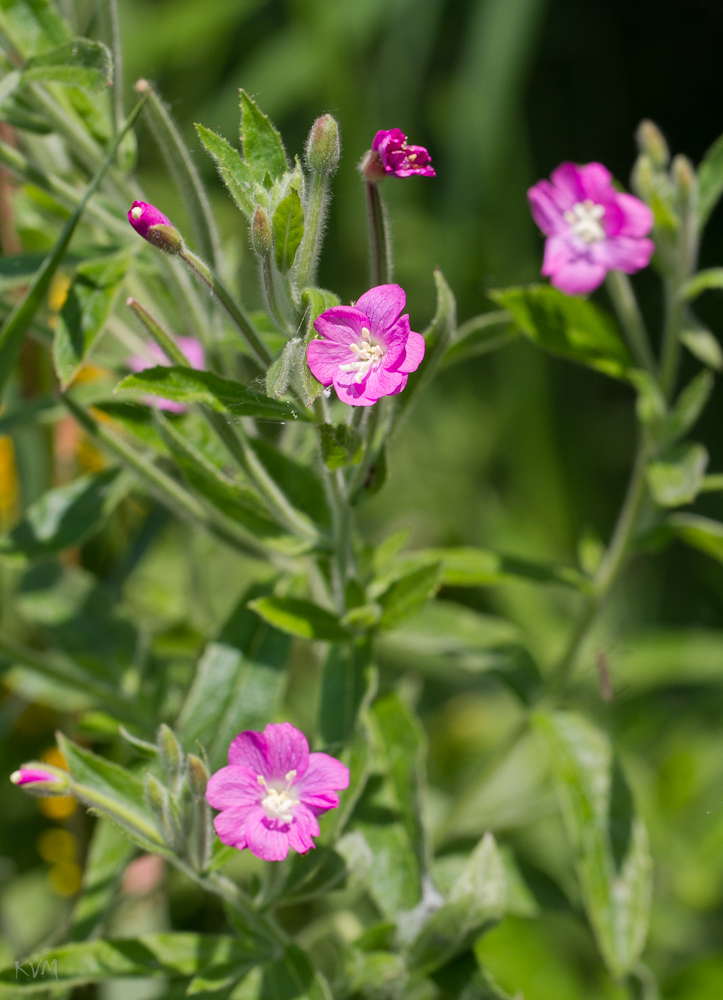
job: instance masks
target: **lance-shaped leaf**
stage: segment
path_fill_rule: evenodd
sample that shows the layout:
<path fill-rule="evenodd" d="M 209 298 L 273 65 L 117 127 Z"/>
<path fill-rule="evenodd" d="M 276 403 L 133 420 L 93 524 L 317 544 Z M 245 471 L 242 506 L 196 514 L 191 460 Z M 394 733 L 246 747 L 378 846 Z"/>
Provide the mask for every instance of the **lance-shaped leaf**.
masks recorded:
<path fill-rule="evenodd" d="M 695 425 L 708 401 L 714 386 L 714 377 L 709 371 L 700 371 L 681 392 L 674 405 L 672 410 L 665 420 L 662 435 L 664 441 L 672 443 L 684 436 Z"/>
<path fill-rule="evenodd" d="M 495 586 L 514 582 L 551 583 L 587 590 L 589 584 L 579 571 L 572 567 L 543 563 L 471 547 L 456 547 L 419 550 L 399 558 L 385 569 L 385 577 L 399 574 L 406 568 L 410 569 L 415 565 L 437 561 L 441 562 L 440 583 L 445 586 L 464 587 Z"/>
<path fill-rule="evenodd" d="M 0 27 L 20 54 L 26 59 L 37 52 L 60 45 L 70 40 L 71 34 L 69 29 L 50 0 L 13 0 L 0 5 Z"/>
<path fill-rule="evenodd" d="M 723 192 L 723 136 L 720 136 L 708 150 L 698 168 L 698 183 L 699 187 L 698 206 L 699 226 L 703 227 Z"/>
<path fill-rule="evenodd" d="M 58 47 L 31 57 L 27 62 L 22 72 L 22 83 L 45 83 L 52 82 L 66 84 L 92 91 L 100 91 L 111 85 L 113 78 L 113 65 L 110 51 L 103 43 L 85 38 L 77 38 Z"/>
<path fill-rule="evenodd" d="M 652 885 L 652 866 L 646 829 L 641 819 L 635 815 L 632 797 L 607 736 L 580 716 L 565 711 L 538 715 L 537 723 L 549 741 L 553 754 L 553 770 L 566 828 L 576 854 L 576 865 L 585 907 L 602 955 L 612 974 L 620 979 L 636 964 L 645 944 L 648 927 Z"/>
<path fill-rule="evenodd" d="M 297 945 L 289 945 L 281 958 L 260 968 L 260 987 L 258 993 L 251 994 L 256 1000 L 332 1000 L 332 995 L 322 974 L 314 967 L 306 954 Z"/>
<path fill-rule="evenodd" d="M 216 411 L 234 416 L 247 416 L 276 421 L 294 418 L 298 415 L 289 404 L 272 399 L 237 382 L 221 378 L 211 372 L 176 366 L 168 367 L 158 366 L 128 376 L 116 387 L 116 391 L 129 390 L 142 392 L 185 404 L 200 403 L 206 404 Z"/>
<path fill-rule="evenodd" d="M 325 745 L 329 747 L 343 746 L 353 736 L 356 726 L 357 713 L 362 702 L 367 688 L 366 670 L 370 662 L 371 652 L 369 641 L 351 643 L 347 642 L 331 645 L 324 666 L 319 712 L 319 730 Z"/>
<path fill-rule="evenodd" d="M 427 921 L 409 951 L 409 964 L 425 974 L 430 974 L 466 952 L 482 933 L 490 928 L 502 918 L 506 908 L 507 888 L 504 864 L 492 834 L 487 833 L 470 856 L 461 875 L 453 886 L 448 899 Z"/>
<path fill-rule="evenodd" d="M 667 519 L 662 528 L 656 534 L 662 535 L 667 534 L 677 538 L 720 562 L 723 562 L 723 523 L 714 520 L 700 515 L 690 514 L 674 514 Z"/>
<path fill-rule="evenodd" d="M 286 682 L 285 672 L 291 643 L 289 637 L 262 620 L 245 606 L 254 591 L 250 591 L 241 599 L 215 641 L 207 646 L 198 664 L 193 683 L 179 715 L 176 729 L 183 744 L 190 751 L 198 740 L 206 749 L 213 769 L 226 763 L 229 743 L 243 729 L 261 729 L 274 716 Z"/>
<path fill-rule="evenodd" d="M 378 628 L 385 630 L 393 628 L 419 611 L 433 595 L 438 587 L 441 563 L 434 562 L 415 569 L 395 580 L 376 598 L 382 610 Z"/>
<path fill-rule="evenodd" d="M 112 310 L 130 261 L 128 254 L 120 254 L 107 258 L 89 261 L 79 266 L 58 319 L 58 323 L 53 345 L 53 357 L 55 369 L 63 389 L 67 388 L 77 374 L 100 337 Z"/>
<path fill-rule="evenodd" d="M 280 202 L 273 216 L 274 247 L 276 264 L 280 271 L 285 274 L 291 269 L 304 232 L 304 211 L 298 191 L 293 187 L 287 196 Z"/>
<path fill-rule="evenodd" d="M 295 371 L 299 370 L 303 348 L 303 343 L 300 337 L 294 337 L 285 344 L 280 354 L 271 365 L 267 371 L 265 379 L 266 392 L 268 396 L 278 399 L 287 391 L 292 382 Z"/>
<path fill-rule="evenodd" d="M 102 928 L 116 896 L 122 875 L 126 865 L 133 855 L 135 849 L 118 826 L 106 819 L 99 819 L 95 825 L 84 870 L 81 891 L 73 909 L 71 935 L 74 941 L 84 940 Z"/>
<path fill-rule="evenodd" d="M 646 470 L 647 481 L 654 499 L 661 507 L 677 507 L 692 502 L 701 489 L 708 461 L 708 451 L 702 444 L 688 443 L 674 450 L 665 460 L 651 463 Z"/>
<path fill-rule="evenodd" d="M 202 971 L 208 972 L 217 967 L 236 966 L 239 976 L 265 958 L 238 937 L 181 933 L 153 933 L 133 938 L 85 941 L 47 949 L 21 963 L 21 972 L 16 980 L 16 966 L 0 970 L 0 996 L 14 994 L 46 993 L 50 986 L 57 985 L 67 990 L 87 984 L 122 978 L 166 977 L 172 980 L 188 979 Z M 31 963 L 33 968 L 43 969 L 42 976 L 32 977 Z"/>
<path fill-rule="evenodd" d="M 169 855 L 156 823 L 145 802 L 143 781 L 132 772 L 75 744 L 59 733 L 57 739 L 73 780 L 71 792 L 92 811 L 111 820 L 119 826 L 133 843 L 147 851 Z"/>
<path fill-rule="evenodd" d="M 320 424 L 318 428 L 321 446 L 322 456 L 327 467 L 332 470 L 358 464 L 362 456 L 363 443 L 359 432 L 354 428 L 346 424 Z"/>
<path fill-rule="evenodd" d="M 268 596 L 254 599 L 247 605 L 264 620 L 278 629 L 290 635 L 313 640 L 340 641 L 350 638 L 350 633 L 341 625 L 338 617 L 331 612 L 309 601 L 291 597 Z"/>
<path fill-rule="evenodd" d="M 240 94 L 241 122 L 240 134 L 244 159 L 255 180 L 263 182 L 267 172 L 273 180 L 282 176 L 289 168 L 283 144 L 280 135 L 267 116 L 262 113 L 256 103 L 241 89 Z"/>
<path fill-rule="evenodd" d="M 302 302 L 304 306 L 307 325 L 304 341 L 301 368 L 301 379 L 307 406 L 310 406 L 313 402 L 324 389 L 323 385 L 313 376 L 306 360 L 306 350 L 310 341 L 318 336 L 313 325 L 316 319 L 327 309 L 339 304 L 339 298 L 333 293 L 326 290 L 314 287 L 308 287 L 302 291 Z"/>
<path fill-rule="evenodd" d="M 227 140 L 201 125 L 195 125 L 200 141 L 215 163 L 220 176 L 237 206 L 250 220 L 253 215 L 254 209 L 254 178 L 250 168 L 244 161 L 239 153 Z"/>
<path fill-rule="evenodd" d="M 588 300 L 573 296 L 569 296 L 548 285 L 534 285 L 527 287 L 518 287 L 489 292 L 490 297 L 511 314 L 518 329 L 531 340 L 552 353 L 593 368 L 612 377 L 624 378 L 633 364 L 625 344 L 612 318 Z"/>
<path fill-rule="evenodd" d="M 47 492 L 27 510 L 25 518 L 9 533 L 0 537 L 0 558 L 22 561 L 49 556 L 81 543 L 99 531 L 117 505 L 129 492 L 131 481 L 116 468 L 81 477 L 69 484 Z"/>

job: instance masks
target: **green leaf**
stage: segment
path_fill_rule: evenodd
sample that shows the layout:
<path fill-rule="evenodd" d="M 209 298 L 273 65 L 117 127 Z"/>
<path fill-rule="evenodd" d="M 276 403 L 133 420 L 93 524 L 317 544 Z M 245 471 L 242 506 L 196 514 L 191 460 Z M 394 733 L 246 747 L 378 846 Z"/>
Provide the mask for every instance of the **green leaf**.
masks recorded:
<path fill-rule="evenodd" d="M 347 424 L 322 424 L 317 426 L 320 436 L 322 456 L 327 467 L 332 470 L 358 464 L 361 458 L 363 447 L 363 441 L 357 430 Z"/>
<path fill-rule="evenodd" d="M 328 985 L 320 972 L 314 968 L 306 954 L 294 944 L 288 946 L 282 958 L 274 962 L 263 966 L 260 991 L 252 995 L 259 1000 L 333 1000 Z"/>
<path fill-rule="evenodd" d="M 687 443 L 674 451 L 663 461 L 654 462 L 648 465 L 646 472 L 649 487 L 656 503 L 663 507 L 675 507 L 692 502 L 700 491 L 708 462 L 708 451 L 702 444 Z"/>
<path fill-rule="evenodd" d="M 723 268 L 712 268 L 698 272 L 686 281 L 679 294 L 686 301 L 691 301 L 706 290 L 717 289 L 723 289 Z M 721 165 L 723 170 L 723 160 Z"/>
<path fill-rule="evenodd" d="M 453 340 L 446 348 L 442 361 L 442 366 L 446 367 L 489 352 L 514 341 L 519 335 L 517 331 L 511 327 L 511 317 L 506 311 L 496 311 L 483 314 L 467 322 L 457 330 Z"/>
<path fill-rule="evenodd" d="M 410 845 L 421 871 L 426 871 L 429 859 L 429 849 L 422 814 L 423 779 L 427 748 L 425 737 L 419 721 L 405 702 L 394 692 L 376 701 L 372 707 L 371 717 L 376 729 L 378 750 L 392 790 L 396 811 L 400 818 Z"/>
<path fill-rule="evenodd" d="M 81 543 L 101 529 L 116 506 L 129 492 L 131 481 L 116 468 L 80 477 L 69 484 L 50 491 L 29 507 L 23 520 L 9 533 L 0 537 L 0 558 L 22 561 L 49 556 Z"/>
<path fill-rule="evenodd" d="M 51 981 L 55 986 L 55 972 L 57 968 L 57 984 L 65 989 L 113 979 L 160 977 L 185 979 L 218 966 L 236 966 L 241 973 L 257 964 L 264 956 L 252 951 L 245 942 L 236 937 L 178 932 L 174 933 L 152 933 L 133 938 L 79 942 L 46 949 L 26 961 L 27 980 L 17 979 L 15 966 L 0 971 L 0 995 L 5 994 L 4 986 L 17 990 L 20 980 L 23 994 L 46 992 L 50 986 L 44 972 L 53 973 Z M 33 978 L 29 968 L 31 961 L 34 966 L 48 962 L 41 977 Z"/>
<path fill-rule="evenodd" d="M 645 825 L 634 813 L 632 799 L 607 737 L 584 718 L 572 713 L 555 712 L 538 716 L 537 723 L 549 741 L 553 754 L 553 770 L 566 828 L 575 852 L 577 870 L 585 906 L 601 952 L 612 974 L 621 979 L 635 965 L 644 947 L 647 935 L 652 887 L 652 864 Z"/>
<path fill-rule="evenodd" d="M 395 580 L 376 598 L 383 609 L 378 628 L 385 630 L 393 628 L 406 619 L 417 613 L 435 593 L 439 585 L 441 562 L 434 562 L 411 571 Z"/>
<path fill-rule="evenodd" d="M 300 197 L 296 189 L 292 188 L 289 193 L 279 204 L 273 216 L 273 225 L 275 256 L 277 266 L 283 274 L 287 273 L 293 265 L 296 254 L 304 233 L 304 212 Z"/>
<path fill-rule="evenodd" d="M 687 434 L 697 422 L 711 395 L 714 385 L 714 377 L 709 371 L 700 371 L 681 392 L 671 412 L 664 423 L 663 436 L 666 441 L 672 443 Z"/>
<path fill-rule="evenodd" d="M 174 424 L 158 412 L 156 420 L 163 438 L 191 487 L 225 515 L 240 523 L 258 538 L 275 538 L 285 534 L 284 530 L 270 518 L 267 510 L 257 493 L 247 485 L 230 479 L 200 452 Z"/>
<path fill-rule="evenodd" d="M 143 392 L 186 404 L 204 403 L 216 411 L 236 416 L 248 416 L 270 420 L 285 420 L 299 415 L 286 403 L 271 399 L 237 382 L 221 378 L 211 372 L 176 366 L 167 367 L 157 366 L 126 377 L 116 386 L 116 391 L 130 390 Z"/>
<path fill-rule="evenodd" d="M 453 886 L 448 899 L 425 923 L 419 935 L 410 947 L 408 961 L 413 968 L 428 975 L 469 950 L 479 936 L 499 921 L 506 911 L 507 887 L 504 865 L 493 836 L 488 832 L 471 854 L 462 873 Z"/>
<path fill-rule="evenodd" d="M 267 472 L 296 509 L 302 512 L 315 524 L 326 526 L 330 525 L 331 517 L 323 485 L 313 468 L 296 461 L 259 437 L 250 441 L 251 446 Z"/>
<path fill-rule="evenodd" d="M 250 591 L 239 602 L 215 642 L 209 644 L 197 666 L 195 677 L 177 721 L 177 730 L 184 747 L 191 751 L 198 740 L 207 750 L 211 767 L 215 768 L 225 763 L 230 742 L 237 733 L 246 729 L 260 729 L 274 716 L 286 683 L 284 669 L 288 661 L 290 642 L 288 636 L 262 621 L 245 606 L 254 591 Z"/>
<path fill-rule="evenodd" d="M 472 951 L 468 951 L 432 974 L 432 978 L 441 992 L 440 1000 L 515 1000 L 510 995 L 501 989 L 488 972 L 480 967 Z"/>
<path fill-rule="evenodd" d="M 306 287 L 302 293 L 302 303 L 306 312 L 307 326 L 303 347 L 302 357 L 301 376 L 306 405 L 310 406 L 325 387 L 313 376 L 306 360 L 306 350 L 310 341 L 318 336 L 313 326 L 316 319 L 327 309 L 340 304 L 340 300 L 335 294 L 326 290 L 314 287 Z"/>
<path fill-rule="evenodd" d="M 240 95 L 241 121 L 240 135 L 244 159 L 255 180 L 263 182 L 267 173 L 274 179 L 281 177 L 289 168 L 283 144 L 280 135 L 267 116 L 262 113 L 256 104 L 242 89 Z"/>
<path fill-rule="evenodd" d="M 296 598 L 268 596 L 249 601 L 248 606 L 265 621 L 289 635 L 315 640 L 338 641 L 350 638 L 350 634 L 341 625 L 337 616 L 326 610 L 308 601 Z"/>
<path fill-rule="evenodd" d="M 330 646 L 324 665 L 319 711 L 319 731 L 325 745 L 333 747 L 344 745 L 353 736 L 356 726 L 357 713 L 366 692 L 366 669 L 370 661 L 370 647 L 368 642 L 356 643 L 346 642 Z"/>
<path fill-rule="evenodd" d="M 671 516 L 665 521 L 664 529 L 690 546 L 710 556 L 718 561 L 723 563 L 723 524 L 703 516 L 692 514 L 676 514 Z"/>
<path fill-rule="evenodd" d="M 59 316 L 53 346 L 53 357 L 55 370 L 64 390 L 71 383 L 96 344 L 110 315 L 130 262 L 129 254 L 119 254 L 111 257 L 87 262 L 79 266 Z"/>
<path fill-rule="evenodd" d="M 58 732 L 57 737 L 59 747 L 64 756 L 73 779 L 72 793 L 93 811 L 111 820 L 118 825 L 132 842 L 144 850 L 169 855 L 154 818 L 146 806 L 143 782 L 132 772 L 77 745 Z"/>
<path fill-rule="evenodd" d="M 85 866 L 81 891 L 73 909 L 71 935 L 72 940 L 81 941 L 102 930 L 109 911 L 115 899 L 125 867 L 135 850 L 120 828 L 107 819 L 99 819 L 94 828 Z"/>
<path fill-rule="evenodd" d="M 113 65 L 110 51 L 103 43 L 85 38 L 77 38 L 54 49 L 31 57 L 27 62 L 22 72 L 22 83 L 40 83 L 55 82 L 79 87 L 92 91 L 101 91 L 110 86 L 113 80 Z"/>
<path fill-rule="evenodd" d="M 723 136 L 720 136 L 708 150 L 698 168 L 698 184 L 699 188 L 698 203 L 699 226 L 703 227 L 723 192 Z"/>
<path fill-rule="evenodd" d="M 4 0 L 0 6 L 0 28 L 11 41 L 13 45 L 24 58 L 31 57 L 36 53 L 62 44 L 70 39 L 70 31 L 50 0 Z"/>
<path fill-rule="evenodd" d="M 470 547 L 458 547 L 421 550 L 399 560 L 397 565 L 402 566 L 406 557 L 411 563 L 415 560 L 428 562 L 434 560 L 442 562 L 440 582 L 443 586 L 466 587 L 494 586 L 515 582 L 552 583 L 584 590 L 590 585 L 575 568 L 542 563 Z"/>
<path fill-rule="evenodd" d="M 268 369 L 265 378 L 267 396 L 278 399 L 282 397 L 292 383 L 294 374 L 301 366 L 302 338 L 294 337 L 285 344 L 281 352 Z"/>
<path fill-rule="evenodd" d="M 701 325 L 692 326 L 688 325 L 681 333 L 681 341 L 696 358 L 710 368 L 718 372 L 723 371 L 723 351 L 718 340 L 711 331 Z"/>
<path fill-rule="evenodd" d="M 521 287 L 492 291 L 488 296 L 511 313 L 520 332 L 551 353 L 585 365 L 615 378 L 626 378 L 633 362 L 612 318 L 588 300 L 567 295 L 548 285 L 534 285 L 525 288 Z"/>
<path fill-rule="evenodd" d="M 250 220 L 253 216 L 255 204 L 254 191 L 254 178 L 249 167 L 243 160 L 240 154 L 227 140 L 201 125 L 196 123 L 196 129 L 201 142 L 214 161 L 220 176 L 237 206 Z"/>

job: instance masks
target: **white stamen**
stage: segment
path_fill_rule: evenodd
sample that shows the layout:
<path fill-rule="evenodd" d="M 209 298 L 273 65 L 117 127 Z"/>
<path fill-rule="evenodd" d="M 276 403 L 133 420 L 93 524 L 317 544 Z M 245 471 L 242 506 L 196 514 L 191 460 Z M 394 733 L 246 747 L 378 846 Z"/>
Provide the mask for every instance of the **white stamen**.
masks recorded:
<path fill-rule="evenodd" d="M 565 211 L 563 217 L 569 223 L 572 232 L 586 242 L 591 243 L 604 239 L 606 234 L 599 220 L 604 216 L 605 210 L 603 205 L 597 204 L 587 198 L 584 202 L 578 202 L 574 204 L 572 209 Z"/>
<path fill-rule="evenodd" d="M 140 206 L 136 206 L 131 209 L 131 218 L 135 221 L 141 218 L 143 214 L 143 210 Z"/>
<path fill-rule="evenodd" d="M 364 326 L 361 331 L 362 340 L 361 344 L 352 342 L 349 346 L 355 360 L 339 366 L 341 371 L 356 373 L 354 383 L 361 383 L 372 368 L 376 368 L 384 355 L 384 349 L 379 343 L 372 339 L 370 330 Z"/>
<path fill-rule="evenodd" d="M 261 799 L 261 804 L 265 811 L 267 818 L 279 820 L 283 823 L 291 823 L 293 819 L 292 809 L 299 804 L 299 799 L 296 798 L 291 790 L 291 786 L 297 775 L 297 771 L 293 769 L 285 774 L 284 778 L 285 786 L 278 778 L 267 782 L 261 774 L 257 776 L 257 783 L 264 788 L 266 793 Z"/>

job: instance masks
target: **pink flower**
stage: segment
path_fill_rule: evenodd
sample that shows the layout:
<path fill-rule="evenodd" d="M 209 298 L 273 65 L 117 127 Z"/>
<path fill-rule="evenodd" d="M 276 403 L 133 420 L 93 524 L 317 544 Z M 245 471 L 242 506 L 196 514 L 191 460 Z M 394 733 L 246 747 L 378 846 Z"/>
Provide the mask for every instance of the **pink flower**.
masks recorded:
<path fill-rule="evenodd" d="M 183 243 L 182 238 L 168 218 L 161 211 L 151 204 L 135 200 L 128 214 L 128 221 L 136 232 L 143 238 L 156 247 L 166 252 L 177 253 L 182 249 Z"/>
<path fill-rule="evenodd" d="M 437 175 L 431 164 L 431 156 L 425 147 L 407 144 L 406 137 L 400 129 L 396 128 L 391 130 L 381 130 L 377 132 L 372 144 L 372 153 L 376 153 L 385 174 L 401 177 L 416 175 L 433 177 Z"/>
<path fill-rule="evenodd" d="M 67 789 L 69 783 L 66 775 L 58 769 L 47 770 L 40 765 L 28 764 L 22 766 L 10 775 L 10 781 L 17 786 L 28 785 L 39 794 L 43 795 L 61 792 Z M 42 788 L 36 787 L 42 785 Z"/>
<path fill-rule="evenodd" d="M 170 366 L 171 362 L 157 343 L 151 342 L 147 345 L 154 360 L 138 355 L 131 355 L 126 362 L 131 371 L 136 373 L 157 365 Z M 193 368 L 200 370 L 204 368 L 205 359 L 203 347 L 197 339 L 188 337 L 179 337 L 176 342 L 185 355 Z M 148 396 L 143 399 L 147 405 L 177 413 L 182 413 L 186 411 L 186 405 L 174 401 L 155 396 Z"/>
<path fill-rule="evenodd" d="M 568 294 L 582 294 L 591 292 L 600 285 L 609 270 L 618 270 L 630 274 L 647 266 L 654 251 L 654 243 L 646 237 L 653 225 L 653 214 L 647 206 L 632 195 L 618 192 L 613 186 L 610 172 L 601 163 L 592 163 L 579 167 L 572 163 L 562 163 L 551 175 L 552 183 L 542 180 L 528 190 L 528 196 L 534 220 L 547 237 L 542 273 L 551 278 L 551 284 Z"/>
<path fill-rule="evenodd" d="M 336 306 L 325 311 L 314 321 L 314 328 L 324 339 L 311 340 L 307 349 L 307 361 L 314 376 L 325 386 L 333 384 L 339 398 L 348 405 L 363 406 L 372 405 L 382 396 L 399 394 L 406 386 L 408 375 L 419 367 L 425 352 L 425 340 L 419 333 L 411 331 L 408 314 L 400 315 L 407 301 L 403 289 L 394 283 L 375 287 L 363 294 L 353 306 Z"/>
<path fill-rule="evenodd" d="M 289 847 L 302 854 L 315 847 L 312 838 L 320 834 L 317 816 L 339 805 L 338 791 L 349 786 L 349 768 L 325 753 L 310 753 L 306 737 L 289 722 L 279 724 L 268 724 L 263 732 L 245 731 L 236 736 L 229 747 L 229 765 L 211 775 L 205 795 L 211 806 L 222 811 L 214 819 L 215 830 L 223 843 L 240 849 L 249 848 L 253 854 L 267 861 L 280 861 L 287 857 Z"/>

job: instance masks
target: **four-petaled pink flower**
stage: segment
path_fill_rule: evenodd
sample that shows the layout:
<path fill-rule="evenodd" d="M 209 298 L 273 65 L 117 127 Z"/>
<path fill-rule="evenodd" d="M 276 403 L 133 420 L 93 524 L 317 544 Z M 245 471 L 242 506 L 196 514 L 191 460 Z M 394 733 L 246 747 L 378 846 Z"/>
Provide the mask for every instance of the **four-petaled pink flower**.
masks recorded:
<path fill-rule="evenodd" d="M 616 270 L 631 274 L 647 266 L 654 251 L 654 243 L 646 238 L 653 225 L 653 213 L 643 202 L 631 195 L 617 191 L 613 185 L 610 172 L 600 162 L 579 166 L 572 163 L 562 163 L 551 175 L 552 183 L 542 180 L 529 189 L 528 196 L 534 220 L 547 237 L 542 273 L 550 277 L 552 285 L 569 294 L 588 294 L 600 285 L 608 271 Z"/>
<path fill-rule="evenodd" d="M 151 341 L 147 346 L 153 356 L 153 360 L 140 355 L 131 355 L 126 362 L 131 371 L 136 373 L 158 365 L 166 367 L 172 364 L 158 344 Z M 203 370 L 205 361 L 204 350 L 201 344 L 196 338 L 186 337 L 177 337 L 178 345 L 194 369 Z M 160 397 L 149 395 L 142 400 L 148 405 L 175 413 L 182 413 L 186 411 L 186 405 Z"/>
<path fill-rule="evenodd" d="M 408 144 L 404 134 L 398 127 L 390 130 L 381 130 L 377 132 L 372 144 L 372 152 L 377 154 L 386 174 L 401 177 L 416 175 L 435 177 L 436 173 L 431 164 L 431 157 L 427 149 L 422 146 Z"/>
<path fill-rule="evenodd" d="M 340 805 L 336 791 L 348 788 L 349 769 L 336 759 L 322 752 L 310 753 L 306 737 L 289 722 L 268 725 L 263 732 L 245 731 L 236 736 L 229 747 L 229 765 L 211 775 L 205 796 L 211 806 L 222 811 L 214 819 L 215 830 L 223 843 L 240 849 L 249 848 L 253 854 L 267 861 L 282 861 L 287 855 L 290 847 L 301 854 L 315 847 L 312 838 L 320 834 L 317 816 Z"/>
<path fill-rule="evenodd" d="M 406 386 L 408 375 L 419 367 L 425 352 L 425 340 L 419 333 L 411 331 L 408 314 L 401 315 L 406 299 L 403 289 L 394 283 L 374 287 L 362 295 L 353 306 L 334 306 L 323 313 L 314 321 L 314 328 L 324 339 L 311 340 L 307 349 L 307 361 L 314 376 L 325 386 L 333 384 L 339 398 L 348 405 L 365 406 L 374 404 L 380 397 L 400 393 Z"/>

